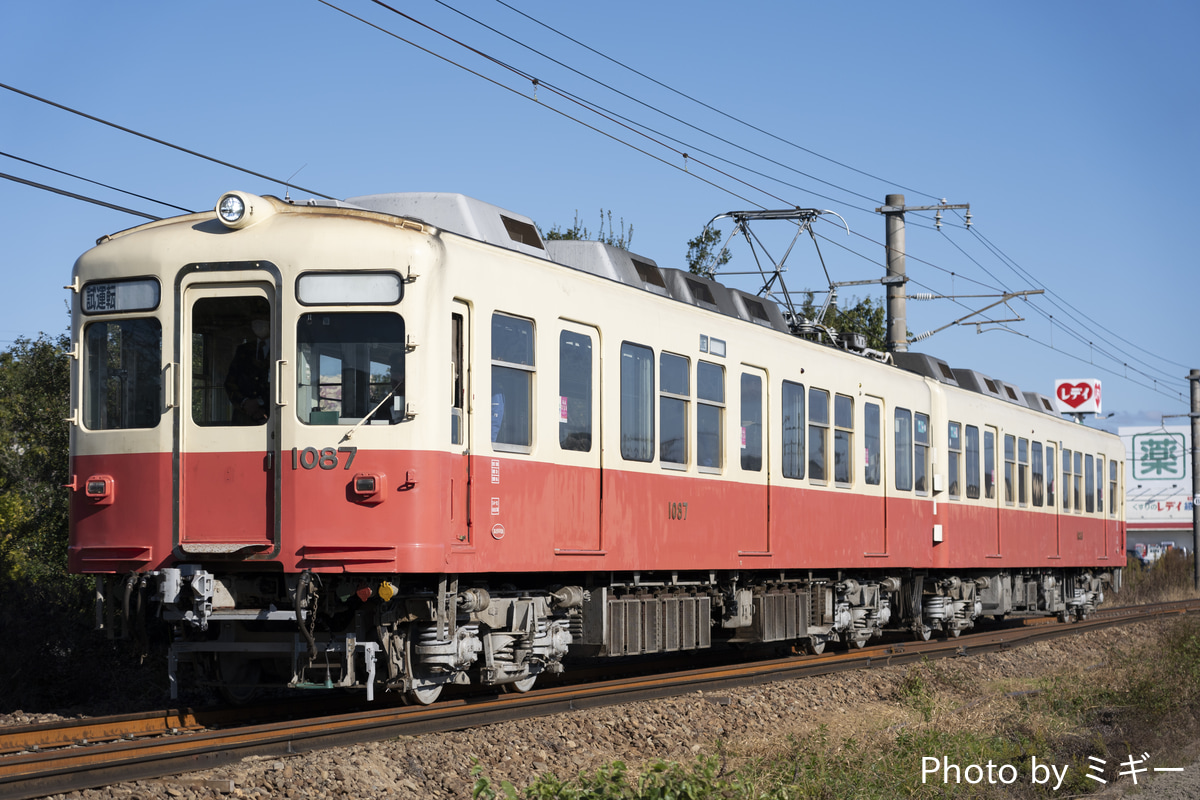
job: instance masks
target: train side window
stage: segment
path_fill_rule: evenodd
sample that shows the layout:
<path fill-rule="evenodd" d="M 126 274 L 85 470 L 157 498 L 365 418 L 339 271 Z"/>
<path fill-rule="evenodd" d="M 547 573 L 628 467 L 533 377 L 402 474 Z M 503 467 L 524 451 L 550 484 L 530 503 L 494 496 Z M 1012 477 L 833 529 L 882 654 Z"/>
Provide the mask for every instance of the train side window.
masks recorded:
<path fill-rule="evenodd" d="M 632 461 L 651 462 L 654 457 L 654 410 L 653 406 L 654 382 L 654 370 L 653 351 L 645 346 L 624 342 L 621 348 L 620 427 L 621 457 Z"/>
<path fill-rule="evenodd" d="M 1096 510 L 1096 493 L 1095 464 L 1093 456 L 1090 454 L 1085 455 L 1085 511 L 1093 514 Z"/>
<path fill-rule="evenodd" d="M 929 489 L 928 482 L 929 458 L 929 415 L 917 412 L 914 418 L 914 486 L 918 494 L 927 494 Z"/>
<path fill-rule="evenodd" d="M 1096 505 L 1096 512 L 1102 514 L 1104 511 L 1104 457 L 1098 454 L 1096 457 Z"/>
<path fill-rule="evenodd" d="M 1115 460 L 1109 460 L 1109 516 L 1115 516 L 1117 511 L 1118 485 L 1118 462 Z"/>
<path fill-rule="evenodd" d="M 372 424 L 396 424 L 403 421 L 405 409 L 405 339 L 403 318 L 391 312 L 314 312 L 301 315 L 297 327 L 297 377 L 296 412 L 301 422 L 311 425 L 354 424 L 369 416 Z"/>
<path fill-rule="evenodd" d="M 532 446 L 533 392 L 533 380 L 535 367 L 534 326 L 532 321 L 495 312 L 492 317 L 491 344 L 491 441 L 495 450 L 529 452 Z"/>
<path fill-rule="evenodd" d="M 981 495 L 980 488 L 980 445 L 979 430 L 977 426 L 967 425 L 965 429 L 965 467 L 966 495 L 968 499 L 979 499 Z"/>
<path fill-rule="evenodd" d="M 810 388 L 808 406 L 808 468 L 810 481 L 824 483 L 828 481 L 828 475 L 826 467 L 826 459 L 829 424 L 829 392 L 821 389 Z"/>
<path fill-rule="evenodd" d="M 659 380 L 659 457 L 664 467 L 680 468 L 687 464 L 688 423 L 690 399 L 690 367 L 688 358 L 663 352 L 659 360 L 660 375 Z"/>
<path fill-rule="evenodd" d="M 996 434 L 994 430 L 988 429 L 984 431 L 983 466 L 983 471 L 985 495 L 985 499 L 996 499 Z"/>
<path fill-rule="evenodd" d="M 89 323 L 84 332 L 84 353 L 83 420 L 86 427 L 92 430 L 155 428 L 161 419 L 163 404 L 161 378 L 163 369 L 161 323 L 156 318 L 100 321 Z"/>
<path fill-rule="evenodd" d="M 464 316 L 456 313 L 451 315 L 451 444 L 460 446 L 464 441 L 463 423 L 464 419 L 465 378 L 464 369 Z"/>
<path fill-rule="evenodd" d="M 1046 444 L 1045 471 L 1045 476 L 1046 494 L 1045 503 L 1046 507 L 1054 509 L 1056 501 L 1055 488 L 1057 484 L 1056 479 L 1057 468 L 1056 453 L 1055 447 L 1050 444 Z"/>
<path fill-rule="evenodd" d="M 948 469 L 949 497 L 958 498 L 961 492 L 960 481 L 962 443 L 960 422 L 948 422 Z"/>
<path fill-rule="evenodd" d="M 1029 440 L 1021 438 L 1018 443 L 1017 485 L 1018 491 L 1018 504 L 1023 507 L 1028 506 L 1029 488 Z"/>
<path fill-rule="evenodd" d="M 1083 454 L 1077 451 L 1074 454 L 1073 481 L 1074 510 L 1078 512 L 1082 511 L 1082 491 L 1083 469 Z"/>
<path fill-rule="evenodd" d="M 559 364 L 559 431 L 560 449 L 590 453 L 592 440 L 592 342 L 590 336 L 565 330 L 560 333 Z"/>
<path fill-rule="evenodd" d="M 697 370 L 697 464 L 702 471 L 719 471 L 722 466 L 722 423 L 725 400 L 724 383 L 724 367 L 700 360 Z"/>
<path fill-rule="evenodd" d="M 743 373 L 741 377 L 741 468 L 746 471 L 761 471 L 762 465 L 763 439 L 762 380 L 758 375 Z"/>
<path fill-rule="evenodd" d="M 785 477 L 793 479 L 803 479 L 805 475 L 805 443 L 804 439 L 805 425 L 805 387 L 801 384 L 783 380 L 781 396 L 783 420 L 781 428 L 783 440 L 782 445 L 782 472 Z"/>
<path fill-rule="evenodd" d="M 1016 450 L 1015 444 L 1016 440 L 1015 436 L 1005 434 L 1004 439 L 1004 500 L 1006 505 L 1014 505 L 1015 499 L 1015 488 L 1014 484 L 1015 476 Z"/>
<path fill-rule="evenodd" d="M 881 424 L 881 409 L 878 404 L 869 402 L 864 405 L 864 438 L 865 456 L 864 479 L 868 485 L 879 485 L 881 481 L 882 449 Z"/>
<path fill-rule="evenodd" d="M 1032 442 L 1031 464 L 1032 470 L 1032 503 L 1034 507 L 1043 507 L 1045 491 L 1043 444 L 1039 442 Z"/>
<path fill-rule="evenodd" d="M 1072 478 L 1071 474 L 1072 460 L 1072 451 L 1068 449 L 1062 449 L 1062 507 L 1063 511 L 1069 511 L 1071 508 L 1071 496 Z"/>
<path fill-rule="evenodd" d="M 843 395 L 834 395 L 834 461 L 833 468 L 835 485 L 848 486 L 853 483 L 853 466 L 852 462 L 853 444 L 853 398 Z"/>
<path fill-rule="evenodd" d="M 895 484 L 897 490 L 906 491 L 911 491 L 913 487 L 913 450 L 912 427 L 912 411 L 902 408 L 896 408 L 894 416 L 895 426 Z"/>

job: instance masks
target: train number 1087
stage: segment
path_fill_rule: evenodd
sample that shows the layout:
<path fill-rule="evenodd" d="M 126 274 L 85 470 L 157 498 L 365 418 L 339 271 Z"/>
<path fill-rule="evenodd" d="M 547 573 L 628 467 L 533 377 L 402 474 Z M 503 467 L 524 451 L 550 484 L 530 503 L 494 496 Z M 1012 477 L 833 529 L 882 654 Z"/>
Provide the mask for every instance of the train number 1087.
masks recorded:
<path fill-rule="evenodd" d="M 292 470 L 301 469 L 310 470 L 316 468 L 324 470 L 332 470 L 337 468 L 340 461 L 344 470 L 349 470 L 357 451 L 357 447 L 327 447 L 319 451 L 315 448 L 309 447 L 301 450 L 292 447 Z"/>
<path fill-rule="evenodd" d="M 669 502 L 669 519 L 676 521 L 682 521 L 687 519 L 688 507 L 688 502 Z"/>

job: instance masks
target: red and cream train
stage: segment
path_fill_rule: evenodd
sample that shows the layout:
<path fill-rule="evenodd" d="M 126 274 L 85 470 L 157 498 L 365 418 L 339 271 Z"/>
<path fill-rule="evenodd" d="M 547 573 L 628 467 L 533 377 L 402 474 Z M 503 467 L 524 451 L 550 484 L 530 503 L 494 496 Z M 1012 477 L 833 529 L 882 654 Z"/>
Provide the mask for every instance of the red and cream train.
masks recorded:
<path fill-rule="evenodd" d="M 150 616 L 170 624 L 172 690 L 179 663 L 238 697 L 260 684 L 381 688 L 431 703 L 446 684 L 474 683 L 527 691 L 540 673 L 559 671 L 567 654 L 598 658 L 709 647 L 725 642 L 777 642 L 818 651 L 832 640 L 858 646 L 887 629 L 956 635 L 983 615 L 1085 615 L 1119 578 L 1125 550 L 1120 440 L 1054 415 L 1047 399 L 925 355 L 897 354 L 897 365 L 799 338 L 776 304 L 597 242 L 543 241 L 530 219 L 457 194 L 394 194 L 298 204 L 231 191 L 211 211 L 158 221 L 103 238 L 74 266 L 71 570 L 95 575 L 105 620 L 138 632 Z"/>

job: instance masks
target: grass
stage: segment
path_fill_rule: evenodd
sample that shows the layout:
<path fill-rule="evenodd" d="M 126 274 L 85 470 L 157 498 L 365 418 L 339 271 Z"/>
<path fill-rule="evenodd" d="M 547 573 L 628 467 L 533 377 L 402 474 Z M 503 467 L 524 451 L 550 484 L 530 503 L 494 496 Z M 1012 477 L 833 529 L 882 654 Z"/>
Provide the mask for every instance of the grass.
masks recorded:
<path fill-rule="evenodd" d="M 717 755 L 700 757 L 690 764 L 654 761 L 637 773 L 620 762 L 566 779 L 547 774 L 520 788 L 505 780 L 494 784 L 477 764 L 473 797 L 479 800 L 670 800 L 713 798 L 720 800 L 871 800 L 887 798 L 1059 798 L 1091 794 L 1116 782 L 1128 787 L 1132 780 L 1119 774 L 1126 760 L 1151 752 L 1154 766 L 1184 766 L 1197 756 L 1189 747 L 1200 738 L 1200 619 L 1187 617 L 1159 625 L 1144 644 L 1117 646 L 1049 676 L 982 682 L 960 661 L 921 662 L 908 668 L 894 690 L 899 716 L 882 719 L 869 714 L 836 733 L 823 725 L 807 734 L 755 748 L 717 742 Z M 1193 597 L 1191 560 L 1170 552 L 1150 568 L 1131 567 L 1123 590 L 1113 600 L 1121 605 Z M 1107 785 L 1093 779 L 1089 757 L 1101 760 Z"/>

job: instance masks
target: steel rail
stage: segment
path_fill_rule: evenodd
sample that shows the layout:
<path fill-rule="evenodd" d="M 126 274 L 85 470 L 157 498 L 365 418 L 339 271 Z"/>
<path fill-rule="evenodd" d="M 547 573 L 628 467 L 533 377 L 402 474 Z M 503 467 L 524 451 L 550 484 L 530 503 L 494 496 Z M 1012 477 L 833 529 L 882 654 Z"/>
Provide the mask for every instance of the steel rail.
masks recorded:
<path fill-rule="evenodd" d="M 686 694 L 697 691 L 719 692 L 737 687 L 823 674 L 901 664 L 928 658 L 963 656 L 1009 649 L 1027 643 L 1161 617 L 1200 611 L 1200 601 L 1109 611 L 1072 624 L 1025 625 L 943 640 L 897 642 L 819 656 L 780 658 L 751 663 L 693 669 L 661 675 L 537 689 L 526 694 L 449 699 L 427 707 L 384 708 L 311 719 L 282 721 L 224 730 L 209 730 L 156 738 L 118 741 L 104 744 L 0 757 L 0 800 L 22 800 L 110 784 L 208 769 L 232 763 L 251 755 L 279 756 L 394 737 L 466 729 L 512 720 Z"/>

